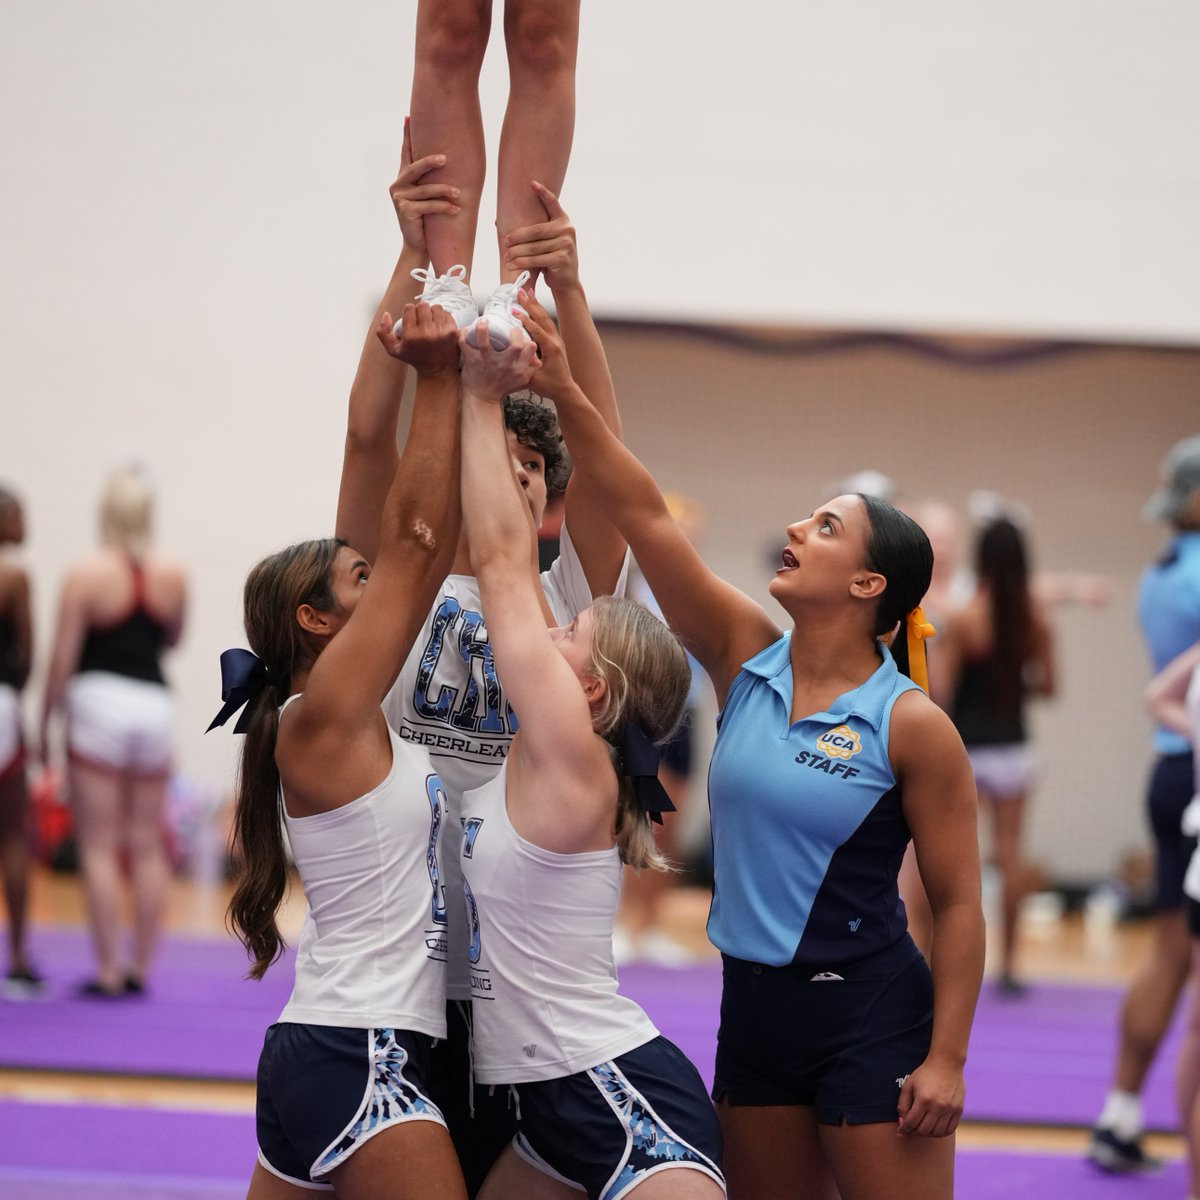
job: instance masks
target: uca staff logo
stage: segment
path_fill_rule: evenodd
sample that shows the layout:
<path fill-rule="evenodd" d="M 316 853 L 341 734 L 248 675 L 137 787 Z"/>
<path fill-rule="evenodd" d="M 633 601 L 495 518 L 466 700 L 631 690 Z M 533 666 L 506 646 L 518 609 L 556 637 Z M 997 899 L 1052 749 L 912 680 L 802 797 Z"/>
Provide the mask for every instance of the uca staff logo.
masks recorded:
<path fill-rule="evenodd" d="M 843 724 L 823 734 L 816 742 L 817 749 L 829 757 L 846 760 L 859 753 L 862 748 L 859 734 Z"/>

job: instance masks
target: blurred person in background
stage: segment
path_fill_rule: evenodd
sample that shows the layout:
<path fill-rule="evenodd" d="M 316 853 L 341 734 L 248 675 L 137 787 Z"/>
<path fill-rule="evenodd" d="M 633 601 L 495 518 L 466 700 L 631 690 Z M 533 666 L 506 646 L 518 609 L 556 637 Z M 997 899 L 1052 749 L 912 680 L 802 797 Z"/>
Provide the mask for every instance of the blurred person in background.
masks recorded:
<path fill-rule="evenodd" d="M 942 619 L 935 653 L 930 653 L 932 695 L 950 714 L 968 751 L 981 805 L 991 815 L 993 856 L 1000 875 L 1002 898 L 1000 992 L 1013 997 L 1025 991 L 1014 972 L 1017 924 L 1027 873 L 1020 851 L 1026 803 L 1035 768 L 1024 716 L 1028 697 L 1054 695 L 1057 672 L 1051 627 L 1044 608 L 1032 593 L 1026 540 L 1017 522 L 1001 516 L 985 524 L 978 534 L 975 557 L 975 590 L 966 603 Z"/>
<path fill-rule="evenodd" d="M 0 868 L 8 921 L 8 964 L 4 982 L 4 996 L 17 1001 L 38 995 L 45 986 L 28 959 L 26 943 L 30 856 L 30 798 L 27 784 L 20 695 L 29 678 L 33 643 L 28 575 L 21 566 L 0 557 Z M 13 493 L 0 485 L 0 549 L 21 544 L 25 538 L 22 505 Z"/>
<path fill-rule="evenodd" d="M 1151 954 L 1129 986 L 1121 1009 L 1118 1048 L 1112 1083 L 1089 1142 L 1087 1157 L 1101 1169 L 1112 1172 L 1138 1172 L 1156 1169 L 1160 1164 L 1142 1150 L 1143 1118 L 1141 1092 L 1188 975 L 1192 949 L 1183 906 L 1183 879 L 1197 839 L 1181 831 L 1181 817 L 1193 794 L 1194 770 L 1192 747 L 1183 734 L 1160 723 L 1153 735 L 1156 758 L 1150 774 L 1146 803 L 1156 852 L 1156 910 Z M 1172 535 L 1157 561 L 1142 574 L 1137 614 L 1155 674 L 1200 639 L 1200 434 L 1177 443 L 1163 459 L 1162 484 L 1142 511 L 1146 519 L 1165 521 Z"/>
<path fill-rule="evenodd" d="M 1200 1197 L 1200 1068 L 1200 850 L 1193 851 L 1184 880 L 1185 914 L 1191 941 L 1191 1003 L 1176 1064 L 1176 1096 L 1188 1151 L 1190 1183 L 1189 1200 Z M 1145 697 L 1148 710 L 1157 724 L 1187 738 L 1194 750 L 1200 743 L 1200 642 L 1197 642 L 1156 675 L 1146 689 Z M 1182 826 L 1184 833 L 1193 836 L 1200 832 L 1200 778 L 1198 774 L 1193 798 L 1184 812 Z"/>
<path fill-rule="evenodd" d="M 104 487 L 99 512 L 101 548 L 69 569 L 62 590 L 40 724 L 39 753 L 49 762 L 49 733 L 55 718 L 64 717 L 70 799 L 95 957 L 94 976 L 79 989 L 86 997 L 111 998 L 142 992 L 161 929 L 169 877 L 162 823 L 172 759 L 174 702 L 162 671 L 162 653 L 177 643 L 183 630 L 187 590 L 184 568 L 152 549 L 154 496 L 144 476 L 133 468 L 112 474 Z M 122 877 L 127 867 L 133 894 L 133 939 L 126 957 L 120 943 Z"/>

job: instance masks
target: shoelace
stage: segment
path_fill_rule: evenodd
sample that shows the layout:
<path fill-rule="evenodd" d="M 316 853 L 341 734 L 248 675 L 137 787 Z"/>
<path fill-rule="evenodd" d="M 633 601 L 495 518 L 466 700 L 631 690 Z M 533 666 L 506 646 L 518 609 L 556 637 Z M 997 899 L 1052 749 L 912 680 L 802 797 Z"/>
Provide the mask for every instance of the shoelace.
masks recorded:
<path fill-rule="evenodd" d="M 466 269 L 463 264 L 453 265 L 443 276 L 438 276 L 432 268 L 420 267 L 411 270 L 411 277 L 423 284 L 422 300 L 430 304 L 441 295 L 452 293 L 457 296 L 461 294 L 460 288 L 466 285 Z"/>
<path fill-rule="evenodd" d="M 507 316 L 511 316 L 511 308 L 516 302 L 517 292 L 527 283 L 531 276 L 530 271 L 526 270 L 521 272 L 511 284 L 503 285 L 492 294 L 484 307 L 484 315 L 495 309 L 499 309 Z"/>

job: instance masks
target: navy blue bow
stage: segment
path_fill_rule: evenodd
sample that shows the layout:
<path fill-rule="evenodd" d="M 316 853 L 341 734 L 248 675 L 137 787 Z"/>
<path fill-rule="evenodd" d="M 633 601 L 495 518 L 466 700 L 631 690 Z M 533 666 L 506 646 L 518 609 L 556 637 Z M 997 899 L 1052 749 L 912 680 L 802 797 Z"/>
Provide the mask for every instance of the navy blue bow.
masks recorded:
<path fill-rule="evenodd" d="M 220 657 L 223 706 L 205 732 L 222 725 L 240 708 L 248 703 L 269 681 L 268 671 L 264 661 L 247 649 L 232 648 L 223 652 Z M 249 722 L 250 711 L 248 707 L 240 716 L 234 728 L 234 733 L 245 733 Z"/>
<path fill-rule="evenodd" d="M 621 762 L 620 774 L 631 778 L 635 796 L 641 810 L 653 821 L 662 826 L 662 812 L 675 812 L 675 807 L 657 776 L 660 759 L 660 752 L 640 725 L 632 722 L 626 726 L 621 739 Z"/>

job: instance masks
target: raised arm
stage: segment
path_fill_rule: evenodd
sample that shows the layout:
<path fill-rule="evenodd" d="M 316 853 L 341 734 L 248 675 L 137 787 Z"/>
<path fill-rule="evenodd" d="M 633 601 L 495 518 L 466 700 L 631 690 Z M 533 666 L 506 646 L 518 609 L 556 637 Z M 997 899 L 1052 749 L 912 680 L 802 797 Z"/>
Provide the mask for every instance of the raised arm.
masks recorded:
<path fill-rule="evenodd" d="M 582 824 L 594 833 L 599 826 L 611 833 L 613 794 L 602 793 L 603 804 L 564 807 L 564 795 L 578 799 L 593 794 L 584 782 L 603 777 L 608 755 L 594 734 L 585 687 L 554 644 L 554 637 L 573 638 L 579 618 L 567 632 L 546 630 L 537 582 L 526 555 L 533 522 L 511 466 L 499 400 L 513 387 L 514 377 L 531 373 L 536 362 L 533 345 L 523 340 L 498 353 L 481 337 L 481 349 L 472 348 L 463 336 L 463 512 L 496 670 L 507 697 L 520 721 L 520 730 L 510 758 L 510 783 L 519 776 L 519 784 L 508 793 L 520 797 L 521 813 L 535 820 L 539 844 L 557 848 L 540 834 L 553 823 L 539 818 L 557 808 L 558 834 L 571 846 Z"/>
<path fill-rule="evenodd" d="M 546 221 L 516 230 L 506 238 L 507 267 L 512 271 L 541 272 L 554 296 L 559 329 L 573 377 L 618 440 L 623 435 L 615 391 L 603 347 L 581 283 L 575 230 L 555 194 L 536 180 L 531 185 L 546 212 Z M 586 480 L 572 477 L 565 494 L 565 519 L 593 596 L 613 592 L 625 560 L 626 542 L 607 516 Z M 559 411 L 560 425 L 569 454 L 574 441 L 573 413 L 570 409 Z"/>
<path fill-rule="evenodd" d="M 445 165 L 445 155 L 430 155 L 413 162 L 409 127 L 406 119 L 400 173 L 389 189 L 403 236 L 403 248 L 363 346 L 350 394 L 344 455 L 335 526 L 336 533 L 373 561 L 379 545 L 380 513 L 400 460 L 397 442 L 400 409 L 407 376 L 406 362 L 392 355 L 377 335 L 385 326 L 390 331 L 392 314 L 399 314 L 421 289 L 410 272 L 428 265 L 423 223 L 426 214 L 455 212 L 458 189 L 448 184 L 425 184 L 420 181 L 428 172 Z"/>
<path fill-rule="evenodd" d="M 554 401 L 563 420 L 570 419 L 574 440 L 571 450 L 575 471 L 617 529 L 625 537 L 668 623 L 708 672 L 720 704 L 741 663 L 780 637 L 779 629 L 760 605 L 712 573 L 671 515 L 649 471 L 618 440 L 572 376 L 562 342 L 545 310 L 532 297 L 522 301 L 530 312 L 525 326 L 538 344 L 543 363 L 533 381 L 533 388 Z"/>
<path fill-rule="evenodd" d="M 977 836 L 977 800 L 970 765 L 961 741 L 947 715 L 916 690 L 902 695 L 893 706 L 889 738 L 890 756 L 902 790 L 904 815 L 911 829 L 921 878 L 927 891 L 933 918 L 932 968 L 934 999 L 933 1031 L 928 1057 L 904 1082 L 899 1101 L 900 1133 L 942 1137 L 955 1131 L 961 1117 L 964 1100 L 963 1068 L 984 965 L 984 924 L 980 899 L 980 866 Z"/>
<path fill-rule="evenodd" d="M 377 557 L 352 616 L 337 629 L 338 614 L 314 614 L 313 620 L 332 620 L 335 634 L 314 663 L 294 715 L 281 723 L 277 754 L 284 780 L 320 777 L 322 786 L 338 792 L 338 772 L 351 772 L 355 738 L 377 736 L 382 718 L 379 706 L 407 656 L 452 561 L 460 526 L 458 474 L 460 422 L 458 418 L 457 330 L 448 312 L 411 304 L 404 309 L 404 351 L 418 375 L 410 433 L 383 508 Z"/>

